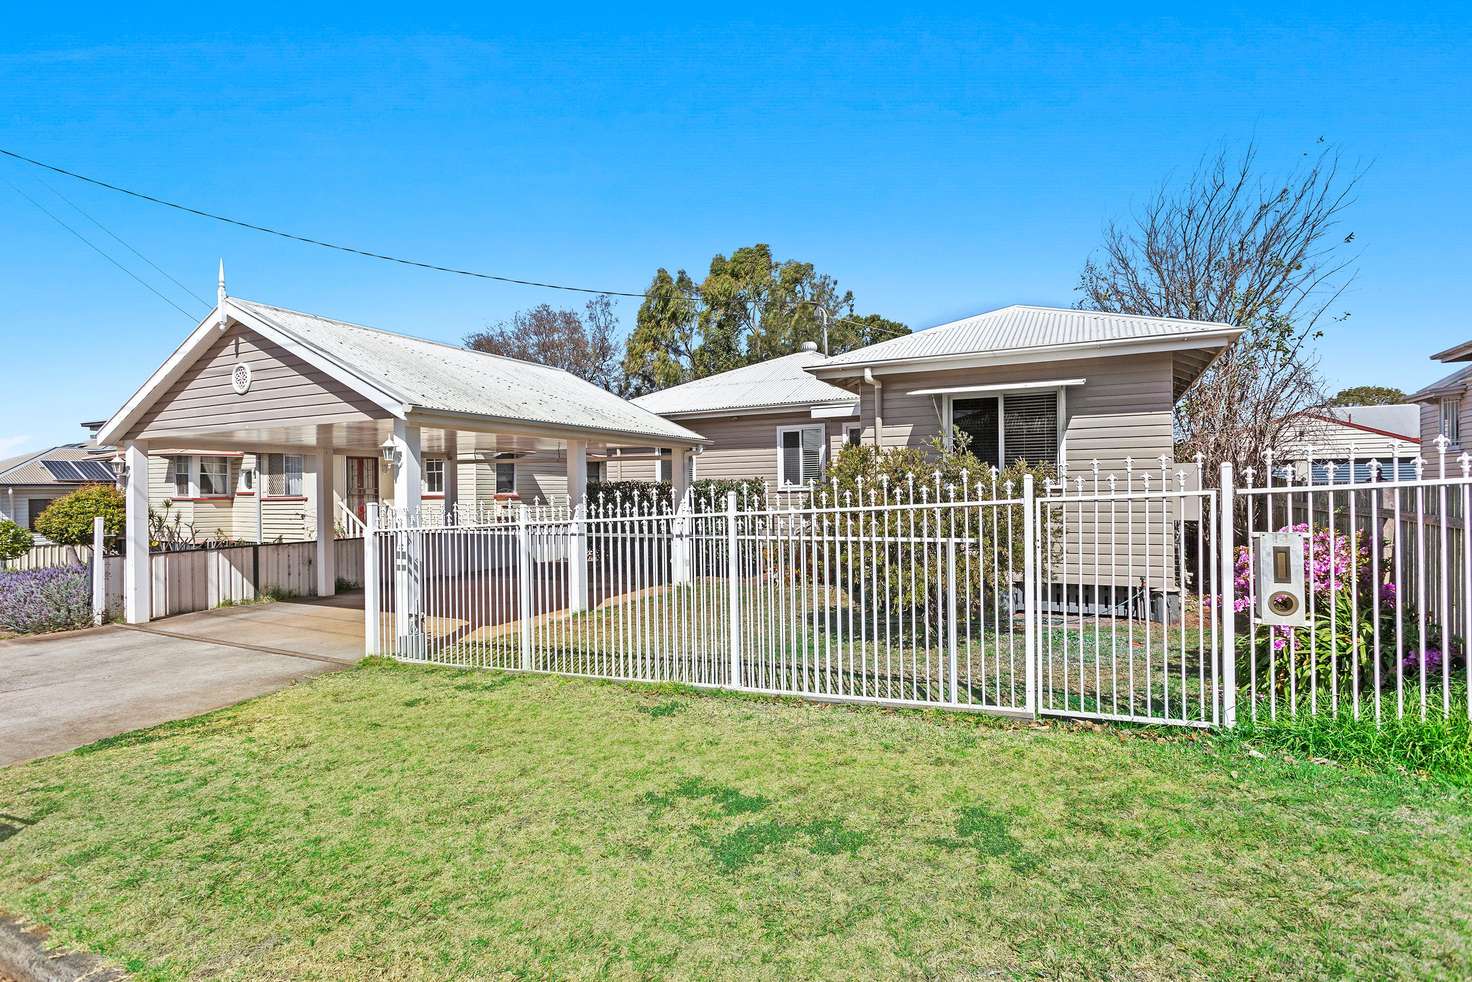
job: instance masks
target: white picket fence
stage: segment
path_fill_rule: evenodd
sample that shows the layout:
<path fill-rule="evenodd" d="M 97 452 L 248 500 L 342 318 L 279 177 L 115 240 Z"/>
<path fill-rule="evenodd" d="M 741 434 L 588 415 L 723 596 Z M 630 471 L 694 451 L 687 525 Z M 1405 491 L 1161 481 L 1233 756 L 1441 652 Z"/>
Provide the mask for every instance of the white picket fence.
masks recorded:
<path fill-rule="evenodd" d="M 1465 643 L 1472 637 L 1472 553 L 1465 541 L 1465 518 L 1472 506 L 1472 460 L 1445 461 L 1414 469 L 1357 461 L 1329 466 L 1273 463 L 1203 485 L 1199 467 L 1076 473 L 1038 487 L 1000 483 L 996 475 L 943 487 L 934 475 L 876 488 L 822 489 L 776 506 L 761 499 L 596 501 L 573 510 L 522 508 L 512 513 L 451 515 L 449 525 L 385 508 L 373 510 L 364 539 L 367 649 L 404 660 L 707 686 L 820 699 L 1210 727 L 1234 724 L 1241 708 L 1255 720 L 1307 712 L 1387 716 L 1472 713 Z M 1259 622 L 1249 570 L 1257 560 L 1255 530 L 1303 527 L 1309 618 L 1305 627 L 1269 629 Z"/>

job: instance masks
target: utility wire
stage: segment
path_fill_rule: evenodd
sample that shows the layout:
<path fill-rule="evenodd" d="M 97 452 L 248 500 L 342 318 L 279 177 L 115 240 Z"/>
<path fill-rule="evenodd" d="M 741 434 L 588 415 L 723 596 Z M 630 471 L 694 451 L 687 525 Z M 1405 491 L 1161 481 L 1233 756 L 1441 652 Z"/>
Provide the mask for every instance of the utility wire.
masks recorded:
<path fill-rule="evenodd" d="M 525 279 L 442 265 L 385 254 L 322 240 L 237 219 L 178 203 L 91 177 L 0 147 L 0 154 L 45 170 L 118 193 L 200 217 L 302 243 L 407 266 L 457 275 L 518 285 L 578 293 L 647 299 L 652 295 L 644 290 L 639 292 L 601 289 Z M 876 328 L 850 318 L 834 318 L 832 323 L 847 323 L 872 330 Z M 803 300 L 796 303 L 817 306 L 817 301 Z M 695 297 L 702 296 L 697 288 Z M 899 336 L 904 332 L 889 332 Z"/>
<path fill-rule="evenodd" d="M 19 195 L 61 227 L 66 230 L 130 277 L 175 309 L 192 322 L 196 322 L 198 318 L 181 307 L 171 299 L 162 293 L 50 211 L 14 183 L 6 179 L 6 183 Z"/>
<path fill-rule="evenodd" d="M 102 231 L 123 246 L 198 302 L 207 310 L 212 309 L 214 304 L 195 293 L 188 287 L 111 230 L 44 180 L 40 180 L 41 185 L 76 211 Z"/>

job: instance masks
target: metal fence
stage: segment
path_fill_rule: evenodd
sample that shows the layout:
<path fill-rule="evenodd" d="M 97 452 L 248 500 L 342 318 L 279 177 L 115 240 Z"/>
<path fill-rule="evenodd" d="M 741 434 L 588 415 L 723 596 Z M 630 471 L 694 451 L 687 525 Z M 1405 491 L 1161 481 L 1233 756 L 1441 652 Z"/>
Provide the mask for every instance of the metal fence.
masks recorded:
<path fill-rule="evenodd" d="M 614 499 L 567 507 L 456 514 L 434 524 L 394 509 L 371 508 L 364 538 L 367 649 L 404 660 L 720 687 L 821 699 L 1198 726 L 1233 725 L 1240 709 L 1256 720 L 1306 712 L 1390 716 L 1468 713 L 1466 638 L 1472 637 L 1472 553 L 1464 539 L 1472 486 L 1467 457 L 1452 467 L 1442 457 L 1434 466 L 1379 468 L 1359 463 L 1244 469 L 1240 486 L 1229 467 L 1207 485 L 1198 467 L 1075 473 L 1034 488 L 1031 477 L 1014 487 L 995 474 L 943 486 L 936 474 L 879 486 L 817 489 L 799 501 Z M 1296 530 L 1304 542 L 1307 618 L 1301 627 L 1267 627 L 1259 617 L 1252 579 L 1259 531 Z"/>

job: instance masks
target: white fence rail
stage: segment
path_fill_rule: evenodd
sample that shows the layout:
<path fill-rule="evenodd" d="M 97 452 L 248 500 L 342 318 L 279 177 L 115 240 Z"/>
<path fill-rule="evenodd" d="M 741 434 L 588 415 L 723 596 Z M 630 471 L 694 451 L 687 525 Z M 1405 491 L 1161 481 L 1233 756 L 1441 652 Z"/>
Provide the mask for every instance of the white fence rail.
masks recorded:
<path fill-rule="evenodd" d="M 1276 465 L 1203 484 L 1198 468 L 1075 474 L 1036 489 L 987 479 L 942 486 L 935 475 L 881 487 L 819 490 L 800 501 L 686 501 L 680 509 L 653 499 L 602 501 L 584 507 L 456 514 L 443 526 L 387 509 L 374 509 L 364 539 L 367 650 L 413 661 L 712 686 L 821 699 L 1196 726 L 1232 725 L 1242 713 L 1256 720 L 1300 713 L 1427 717 L 1471 712 L 1466 647 L 1472 632 L 1472 558 L 1464 523 L 1472 507 L 1472 459 L 1448 465 L 1444 457 L 1431 467 L 1345 465 L 1295 464 L 1292 480 Z M 1250 574 L 1258 561 L 1256 532 L 1297 529 L 1303 537 L 1307 615 L 1301 627 L 1262 625 Z"/>

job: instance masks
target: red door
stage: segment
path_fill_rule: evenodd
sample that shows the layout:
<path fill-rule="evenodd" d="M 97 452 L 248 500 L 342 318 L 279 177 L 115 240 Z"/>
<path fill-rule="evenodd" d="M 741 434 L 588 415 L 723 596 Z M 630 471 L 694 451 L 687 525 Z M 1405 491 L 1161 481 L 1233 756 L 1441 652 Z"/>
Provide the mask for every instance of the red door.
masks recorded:
<path fill-rule="evenodd" d="M 378 464 L 377 458 L 367 457 L 347 457 L 346 461 L 347 469 L 347 506 L 361 521 L 366 521 L 366 504 L 379 501 Z"/>

